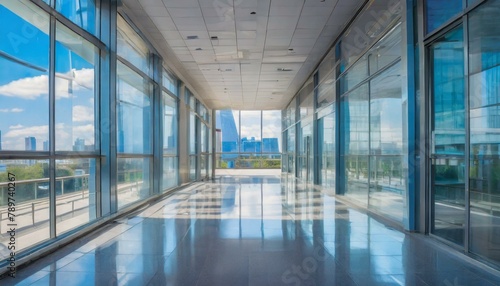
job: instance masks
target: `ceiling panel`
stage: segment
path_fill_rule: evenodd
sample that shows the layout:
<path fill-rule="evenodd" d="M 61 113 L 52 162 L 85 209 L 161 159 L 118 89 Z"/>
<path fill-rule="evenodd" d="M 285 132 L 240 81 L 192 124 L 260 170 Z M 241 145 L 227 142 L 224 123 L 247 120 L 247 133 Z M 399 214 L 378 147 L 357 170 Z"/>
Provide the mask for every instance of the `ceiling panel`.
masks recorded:
<path fill-rule="evenodd" d="M 300 87 L 313 71 L 322 57 L 364 0 L 271 0 L 122 0 L 126 10 L 130 17 L 149 33 L 162 55 L 170 63 L 174 65 L 179 77 L 190 85 L 210 108 L 259 109 L 283 109 Z"/>

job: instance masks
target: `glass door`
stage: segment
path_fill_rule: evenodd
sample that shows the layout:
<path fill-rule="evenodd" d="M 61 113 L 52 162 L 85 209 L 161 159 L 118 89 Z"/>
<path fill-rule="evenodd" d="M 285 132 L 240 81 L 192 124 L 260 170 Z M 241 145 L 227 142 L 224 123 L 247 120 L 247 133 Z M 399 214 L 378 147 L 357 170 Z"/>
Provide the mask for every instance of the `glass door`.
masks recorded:
<path fill-rule="evenodd" d="M 431 223 L 431 233 L 439 237 L 463 247 L 464 243 L 466 222 L 465 185 L 465 140 L 466 128 L 464 74 L 464 55 L 463 28 L 460 26 L 448 32 L 431 44 L 429 48 L 430 62 L 430 89 L 432 97 L 430 106 L 431 128 L 431 148 L 430 152 L 431 170 L 430 195 Z"/>

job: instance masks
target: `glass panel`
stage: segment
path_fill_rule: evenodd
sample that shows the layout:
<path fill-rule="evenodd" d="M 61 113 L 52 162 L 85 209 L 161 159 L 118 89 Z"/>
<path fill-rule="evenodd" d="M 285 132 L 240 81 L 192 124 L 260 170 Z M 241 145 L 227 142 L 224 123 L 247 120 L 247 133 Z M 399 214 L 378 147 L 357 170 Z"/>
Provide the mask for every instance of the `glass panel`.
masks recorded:
<path fill-rule="evenodd" d="M 345 74 L 340 78 L 340 93 L 341 95 L 347 92 L 356 86 L 368 77 L 368 65 L 367 56 L 365 55 Z"/>
<path fill-rule="evenodd" d="M 49 134 L 48 70 L 49 64 L 49 16 L 29 1 L 20 1 L 2 1 L 0 5 L 0 100 L 1 104 L 0 109 L 0 150 L 11 150 L 42 151 L 46 145 L 45 152 L 49 150 L 48 140 Z"/>
<path fill-rule="evenodd" d="M 96 8 L 95 1 L 91 0 L 80 0 L 76 1 L 60 0 L 55 0 L 55 6 L 56 10 L 62 14 L 67 18 L 79 26 L 91 33 L 96 35 Z"/>
<path fill-rule="evenodd" d="M 239 111 L 223 110 L 217 110 L 216 113 L 216 128 L 221 131 L 218 133 L 220 136 L 218 152 L 239 152 Z"/>
<path fill-rule="evenodd" d="M 121 208 L 132 203 L 146 198 L 150 196 L 150 158 L 118 158 L 117 163 L 118 172 L 117 177 L 117 192 L 118 208 Z"/>
<path fill-rule="evenodd" d="M 162 82 L 164 87 L 175 95 L 178 96 L 178 88 L 177 84 L 178 82 L 176 78 L 168 73 L 166 70 L 163 70 L 163 77 Z"/>
<path fill-rule="evenodd" d="M 177 186 L 178 185 L 177 181 L 178 171 L 178 158 L 176 157 L 164 157 L 163 160 L 163 189 L 166 190 Z"/>
<path fill-rule="evenodd" d="M 118 15 L 117 20 L 118 33 L 117 34 L 117 54 L 125 59 L 144 72 L 144 73 L 149 74 L 150 68 L 149 49 L 144 41 L 120 15 Z"/>
<path fill-rule="evenodd" d="M 320 178 L 322 186 L 330 190 L 335 187 L 335 174 L 336 176 L 335 167 L 335 113 L 332 113 L 320 119 L 320 123 L 318 125 L 318 131 L 320 147 L 319 154 L 319 158 L 321 161 L 321 176 Z"/>
<path fill-rule="evenodd" d="M 401 28 L 401 24 L 398 24 L 393 28 L 391 32 L 386 35 L 368 52 L 370 75 L 372 75 L 375 73 L 401 57 L 402 52 L 401 39 L 402 41 Z"/>
<path fill-rule="evenodd" d="M 258 154 L 240 154 L 238 159 L 236 161 L 236 168 L 261 168 L 261 156 Z"/>
<path fill-rule="evenodd" d="M 201 146 L 201 152 L 204 153 L 208 152 L 208 130 L 207 126 L 203 123 L 200 123 L 201 127 L 201 136 L 200 140 Z"/>
<path fill-rule="evenodd" d="M 197 117 L 196 117 L 194 112 L 192 111 L 190 112 L 189 123 L 189 150 L 190 154 L 197 154 L 197 150 L 196 149 L 198 140 L 196 135 L 196 131 Z"/>
<path fill-rule="evenodd" d="M 464 241 L 465 205 L 465 181 L 464 176 L 465 168 L 463 159 L 465 138 L 464 95 L 464 73 L 463 28 L 459 27 L 449 32 L 430 47 L 432 78 L 432 137 L 433 141 L 432 154 L 437 158 L 432 160 L 431 203 L 431 232 L 443 238 L 462 246 Z M 453 156 L 456 158 L 443 157 L 443 155 Z"/>
<path fill-rule="evenodd" d="M 465 208 L 465 187 L 464 176 L 465 168 L 463 159 L 436 159 L 432 166 L 432 177 L 433 181 L 432 192 L 432 198 L 433 206 L 431 216 L 432 214 L 432 233 L 457 244 L 463 246 L 464 240 Z"/>
<path fill-rule="evenodd" d="M 167 93 L 163 92 L 164 104 L 164 120 L 163 125 L 164 131 L 163 150 L 164 154 L 168 154 L 177 155 L 178 126 L 177 111 L 177 102 L 174 98 L 170 97 Z"/>
<path fill-rule="evenodd" d="M 261 152 L 261 111 L 241 111 L 241 143 L 240 152 L 248 152 L 252 153 L 257 152 Z"/>
<path fill-rule="evenodd" d="M 262 153 L 281 153 L 281 111 L 262 111 L 262 137 L 263 135 L 262 144 Z"/>
<path fill-rule="evenodd" d="M 471 252 L 487 258 L 496 262 L 500 262 L 500 254 L 497 250 L 500 246 L 498 235 L 500 231 L 500 44 L 498 40 L 500 32 L 497 28 L 500 24 L 498 13 L 500 6 L 500 1 L 488 1 L 472 12 L 469 17 L 469 59 L 471 76 L 470 81 L 470 165 L 470 248 Z"/>
<path fill-rule="evenodd" d="M 118 139 L 118 153 L 124 153 L 149 154 L 151 151 L 151 132 L 152 115 L 150 98 L 150 94 L 152 89 L 152 85 L 122 63 L 118 62 L 117 69 L 118 76 L 117 81 L 117 92 L 118 102 L 117 111 Z"/>
<path fill-rule="evenodd" d="M 465 131 L 465 110 L 464 87 L 464 64 L 463 37 L 463 28 L 457 28 L 440 39 L 431 47 L 432 75 L 433 82 L 432 87 L 433 101 L 432 105 L 433 109 L 433 131 L 432 136 L 434 143 L 434 153 L 438 154 L 459 155 L 464 155 Z"/>
<path fill-rule="evenodd" d="M 368 173 L 369 133 L 369 103 L 368 98 L 369 96 L 368 85 L 364 84 L 350 93 L 346 96 L 342 98 L 343 130 L 344 144 L 343 148 L 346 177 L 346 188 L 345 195 L 350 197 L 358 201 L 363 205 L 367 205 L 368 193 Z"/>
<path fill-rule="evenodd" d="M 24 250 L 50 238 L 49 219 L 49 181 L 48 177 L 49 169 L 49 160 L 34 160 L 24 159 L 22 160 L 0 160 L 0 214 L 0 242 L 3 245 L 8 245 L 10 236 L 8 232 L 9 228 L 8 224 L 16 223 L 16 252 Z M 11 211 L 16 217 L 8 215 L 9 207 L 15 207 Z"/>
<path fill-rule="evenodd" d="M 365 10 L 361 12 L 354 22 L 345 33 L 340 43 L 341 55 L 341 72 L 345 71 L 364 51 L 369 46 L 382 34 L 387 30 L 394 20 L 401 16 L 402 12 L 402 8 L 401 1 L 394 1 L 376 0 L 370 2 L 370 4 L 365 6 Z"/>
<path fill-rule="evenodd" d="M 69 159 L 67 160 L 56 160 L 56 223 L 57 221 L 56 230 L 58 235 L 80 226 L 96 219 L 96 159 Z"/>
<path fill-rule="evenodd" d="M 433 31 L 449 20 L 454 16 L 459 14 L 463 8 L 463 0 L 425 0 L 426 16 L 426 29 L 428 33 Z"/>
<path fill-rule="evenodd" d="M 375 155 L 370 158 L 370 187 L 369 206 L 389 216 L 396 220 L 401 221 L 403 217 L 404 205 L 404 200 L 406 189 L 406 181 L 403 177 L 403 167 L 402 163 L 403 155 L 403 110 L 401 73 L 402 67 L 401 63 L 398 63 L 370 81 L 370 154 Z"/>
<path fill-rule="evenodd" d="M 95 62 L 98 56 L 98 49 L 93 45 L 82 38 L 58 22 L 56 26 L 56 78 L 55 82 L 56 108 L 56 150 L 61 151 L 95 151 L 95 119 L 94 104 L 96 100 L 94 87 L 95 83 Z"/>
<path fill-rule="evenodd" d="M 317 103 L 317 107 L 318 109 L 322 107 L 326 106 L 335 101 L 336 88 L 335 79 L 335 73 L 333 72 L 332 71 L 318 87 Z"/>
<path fill-rule="evenodd" d="M 190 180 L 195 181 L 193 180 L 197 180 L 197 155 L 192 155 L 188 158 L 190 158 L 189 167 L 190 173 Z"/>
<path fill-rule="evenodd" d="M 207 160 L 207 155 L 202 154 L 200 157 L 200 176 L 201 178 L 205 178 L 207 174 L 207 164 L 206 166 Z"/>

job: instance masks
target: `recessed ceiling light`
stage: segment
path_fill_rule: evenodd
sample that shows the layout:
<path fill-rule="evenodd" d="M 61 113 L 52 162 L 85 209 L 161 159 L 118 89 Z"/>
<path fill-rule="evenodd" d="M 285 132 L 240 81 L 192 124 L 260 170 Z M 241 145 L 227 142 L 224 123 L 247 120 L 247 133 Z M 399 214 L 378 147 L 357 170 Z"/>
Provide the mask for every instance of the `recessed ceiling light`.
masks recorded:
<path fill-rule="evenodd" d="M 191 40 L 198 39 L 198 36 L 196 35 L 191 35 L 186 37 L 188 38 L 186 39 Z"/>

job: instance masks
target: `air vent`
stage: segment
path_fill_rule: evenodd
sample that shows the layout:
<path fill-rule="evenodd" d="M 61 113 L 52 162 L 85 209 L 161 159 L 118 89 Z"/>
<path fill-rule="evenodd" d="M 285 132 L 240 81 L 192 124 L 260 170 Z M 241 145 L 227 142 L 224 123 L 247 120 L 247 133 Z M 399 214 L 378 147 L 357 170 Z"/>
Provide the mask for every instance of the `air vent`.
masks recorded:
<path fill-rule="evenodd" d="M 218 40 L 218 36 L 211 36 L 211 40 Z"/>
<path fill-rule="evenodd" d="M 199 51 L 203 50 L 201 49 L 203 48 L 197 48 L 194 50 Z"/>
<path fill-rule="evenodd" d="M 292 71 L 292 69 L 288 68 L 277 68 L 277 71 L 286 72 Z"/>
<path fill-rule="evenodd" d="M 188 41 L 189 40 L 193 40 L 198 39 L 198 36 L 196 35 L 189 35 L 191 36 L 187 36 Z"/>

